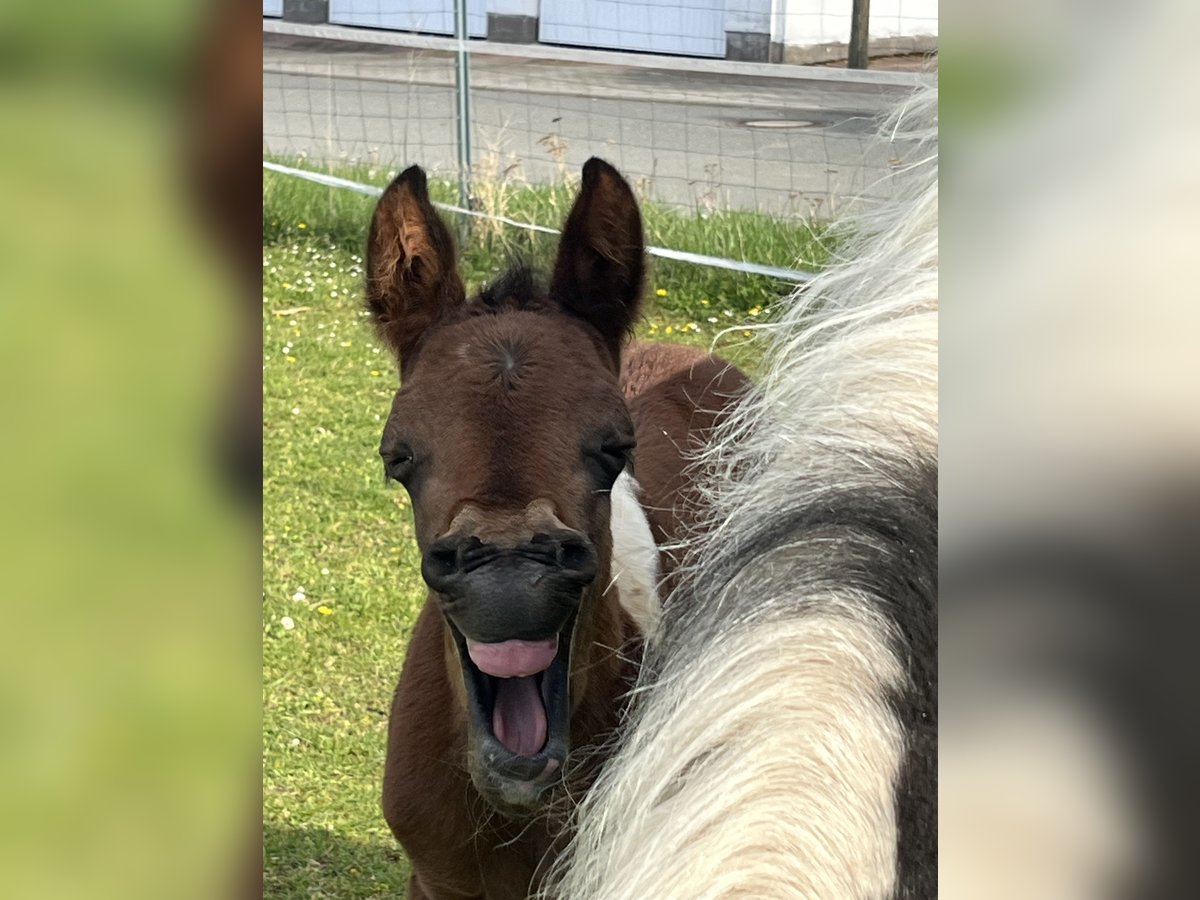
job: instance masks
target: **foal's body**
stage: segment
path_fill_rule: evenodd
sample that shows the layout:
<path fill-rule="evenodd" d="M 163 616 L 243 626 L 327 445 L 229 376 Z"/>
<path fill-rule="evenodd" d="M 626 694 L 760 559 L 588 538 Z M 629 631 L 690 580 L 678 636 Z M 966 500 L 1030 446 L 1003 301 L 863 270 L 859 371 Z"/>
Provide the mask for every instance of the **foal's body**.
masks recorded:
<path fill-rule="evenodd" d="M 386 190 L 375 213 L 368 252 L 368 304 L 380 335 L 399 356 L 402 382 L 380 444 L 386 468 L 410 493 L 429 598 L 417 621 L 392 706 L 383 794 L 383 814 L 411 860 L 410 898 L 516 900 L 529 896 L 565 841 L 569 808 L 593 780 L 636 674 L 647 615 L 645 598 L 620 598 L 621 585 L 639 585 L 638 592 L 674 571 L 673 555 L 635 546 L 640 534 L 663 546 L 684 537 L 693 500 L 688 464 L 744 388 L 745 377 L 718 359 L 691 348 L 626 344 L 641 294 L 643 255 L 640 215 L 628 185 L 605 163 L 593 159 L 584 168 L 582 189 L 565 226 L 551 283 L 544 291 L 526 270 L 516 269 L 469 302 L 455 271 L 451 238 L 431 207 L 420 170 L 408 169 Z M 612 511 L 631 512 L 631 475 L 639 482 L 645 520 L 617 524 Z M 627 552 L 632 533 L 636 559 L 613 555 Z"/>
<path fill-rule="evenodd" d="M 455 652 L 441 611 L 428 602 L 418 617 L 391 710 L 383 800 L 385 817 L 416 869 L 409 882 L 409 899 L 482 898 L 489 900 L 522 900 L 565 842 L 566 807 L 550 809 L 531 821 L 514 820 L 497 813 L 474 789 L 466 764 L 466 726 L 461 698 L 462 685 L 453 683 Z M 745 386 L 744 376 L 715 357 L 681 345 L 633 344 L 626 353 L 621 385 L 633 419 L 638 446 L 635 464 L 645 511 L 655 542 L 661 546 L 679 540 L 689 527 L 695 503 L 686 473 L 690 454 L 702 444 L 729 403 Z M 599 760 L 598 748 L 617 726 L 624 694 L 633 685 L 643 634 L 622 605 L 615 586 L 589 601 L 611 617 L 596 630 L 605 634 L 604 642 L 574 649 L 588 671 L 588 686 L 571 718 L 571 747 L 592 748 L 591 759 L 577 766 L 564 790 L 575 794 L 586 790 Z M 676 562 L 669 549 L 660 554 L 660 572 L 669 580 Z"/>

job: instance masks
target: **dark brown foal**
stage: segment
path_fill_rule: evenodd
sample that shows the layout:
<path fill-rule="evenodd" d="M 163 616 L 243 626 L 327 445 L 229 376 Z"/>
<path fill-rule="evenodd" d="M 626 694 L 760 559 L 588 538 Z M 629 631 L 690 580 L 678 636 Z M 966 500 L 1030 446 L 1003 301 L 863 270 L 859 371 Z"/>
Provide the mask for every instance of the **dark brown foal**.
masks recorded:
<path fill-rule="evenodd" d="M 584 166 L 581 191 L 566 222 L 549 288 L 540 289 L 531 273 L 518 268 L 469 301 L 455 267 L 453 240 L 429 201 L 423 172 L 411 167 L 387 188 L 374 213 L 368 250 L 368 305 L 380 336 L 397 355 L 402 379 L 380 445 L 385 468 L 410 494 L 429 598 L 417 621 L 392 706 L 383 794 L 384 816 L 412 862 L 410 898 L 526 898 L 561 845 L 571 799 L 587 788 L 619 723 L 624 697 L 635 674 L 646 611 L 630 604 L 633 593 L 654 595 L 659 576 L 669 577 L 675 562 L 654 544 L 678 539 L 686 526 L 690 486 L 687 460 L 746 383 L 740 373 L 708 354 L 678 346 L 626 345 L 640 303 L 644 262 L 640 213 L 630 188 L 612 166 L 594 158 Z"/>

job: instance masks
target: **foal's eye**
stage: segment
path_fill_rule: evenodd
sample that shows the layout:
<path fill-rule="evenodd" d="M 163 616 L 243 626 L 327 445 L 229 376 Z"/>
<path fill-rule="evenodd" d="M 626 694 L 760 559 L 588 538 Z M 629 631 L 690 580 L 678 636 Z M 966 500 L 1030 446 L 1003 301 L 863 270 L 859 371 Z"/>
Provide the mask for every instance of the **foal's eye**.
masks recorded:
<path fill-rule="evenodd" d="M 400 444 L 387 450 L 383 455 L 385 471 L 388 478 L 404 484 L 411 474 L 414 467 L 414 455 L 411 448 L 405 444 Z"/>
<path fill-rule="evenodd" d="M 621 439 L 615 439 L 604 443 L 601 447 L 601 452 L 615 459 L 619 459 L 623 462 L 628 460 L 629 455 L 636 446 L 636 442 L 631 438 L 623 438 Z"/>
<path fill-rule="evenodd" d="M 588 457 L 605 489 L 611 487 L 628 463 L 630 455 L 637 443 L 631 438 L 613 438 L 603 442 L 599 448 L 588 453 Z"/>

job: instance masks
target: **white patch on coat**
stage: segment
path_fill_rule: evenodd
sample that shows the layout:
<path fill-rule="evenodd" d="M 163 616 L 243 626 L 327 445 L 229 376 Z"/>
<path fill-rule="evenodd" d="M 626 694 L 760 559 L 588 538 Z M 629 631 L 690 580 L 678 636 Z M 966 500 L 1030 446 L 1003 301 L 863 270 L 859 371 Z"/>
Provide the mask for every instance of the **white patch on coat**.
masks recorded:
<path fill-rule="evenodd" d="M 619 594 L 619 602 L 632 618 L 644 636 L 652 634 L 658 622 L 661 608 L 658 593 L 658 549 L 654 541 L 646 515 L 638 499 L 639 487 L 635 479 L 626 472 L 622 472 L 614 483 L 611 494 L 612 572 Z"/>

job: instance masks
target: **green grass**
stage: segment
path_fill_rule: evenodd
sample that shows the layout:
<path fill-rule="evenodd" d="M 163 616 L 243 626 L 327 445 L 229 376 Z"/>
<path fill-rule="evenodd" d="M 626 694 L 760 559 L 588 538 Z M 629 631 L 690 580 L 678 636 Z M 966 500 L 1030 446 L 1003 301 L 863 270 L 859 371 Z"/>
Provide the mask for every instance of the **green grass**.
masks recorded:
<path fill-rule="evenodd" d="M 827 265 L 837 240 L 826 223 L 772 217 L 744 211 L 717 211 L 705 214 L 685 215 L 643 200 L 641 204 L 648 245 L 788 268 L 815 270 Z M 364 249 L 365 227 L 376 198 L 322 186 L 297 178 L 264 171 L 264 243 L 286 241 L 301 231 L 327 235 L 334 244 L 358 254 Z M 768 306 L 792 287 L 777 279 L 650 257 L 652 288 L 668 291 L 654 299 L 651 314 L 673 314 L 677 324 L 695 321 L 703 333 L 710 334 L 725 321 L 707 322 L 715 306 L 740 314 Z M 460 251 L 460 264 L 466 281 L 478 284 L 494 276 L 514 257 L 527 258 L 546 270 L 552 260 L 558 237 L 479 220 L 470 220 L 470 237 Z M 506 187 L 484 182 L 476 186 L 476 205 L 481 211 L 552 228 L 561 228 L 575 194 L 574 185 L 535 186 L 521 183 Z M 358 165 L 336 167 L 331 174 L 367 184 L 386 186 L 389 171 Z M 434 200 L 457 203 L 457 185 L 433 179 L 429 185 Z"/>
<path fill-rule="evenodd" d="M 360 313 L 361 269 L 356 256 L 316 234 L 264 245 L 264 419 L 264 768 L 265 892 L 273 897 L 369 897 L 402 894 L 407 872 L 378 810 L 388 704 L 412 621 L 423 598 L 405 494 L 384 486 L 375 447 L 396 381 L 393 366 L 375 342 Z"/>
<path fill-rule="evenodd" d="M 376 342 L 362 311 L 362 247 L 373 199 L 264 172 L 263 325 L 264 546 L 263 623 L 264 730 L 263 739 L 265 895 L 278 898 L 402 896 L 407 867 L 378 810 L 388 708 L 412 623 L 424 597 L 407 498 L 402 490 L 384 485 L 376 448 L 396 381 L 394 363 Z M 720 328 L 734 326 L 734 333 L 718 341 L 718 351 L 741 364 L 752 365 L 757 354 L 747 326 L 787 287 L 764 279 L 656 261 L 639 335 L 709 346 Z M 800 253 L 824 253 L 805 227 L 728 214 L 703 220 L 673 218 L 651 207 L 646 216 L 652 240 L 671 246 L 789 266 Z M 462 255 L 464 276 L 471 287 L 500 270 L 511 252 L 546 260 L 554 241 L 476 230 Z M 506 209 L 558 225 L 565 213 L 566 193 L 524 188 Z M 447 200 L 450 187 L 439 183 L 434 189 Z"/>

